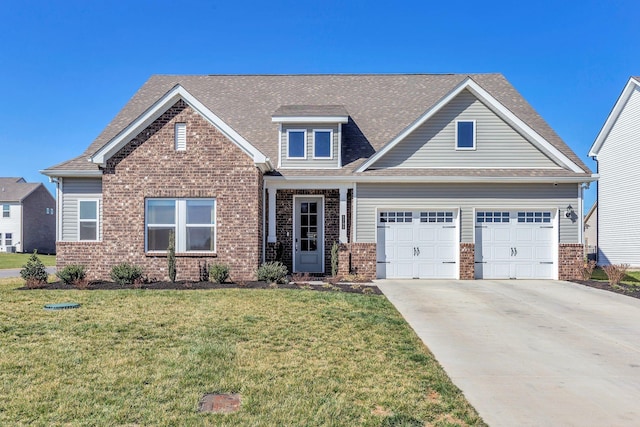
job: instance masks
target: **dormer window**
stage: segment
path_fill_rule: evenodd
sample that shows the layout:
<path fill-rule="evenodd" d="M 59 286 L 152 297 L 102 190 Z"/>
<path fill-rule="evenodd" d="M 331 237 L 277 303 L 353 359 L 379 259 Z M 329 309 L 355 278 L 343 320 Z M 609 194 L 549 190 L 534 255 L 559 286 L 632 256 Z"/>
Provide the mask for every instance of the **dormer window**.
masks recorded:
<path fill-rule="evenodd" d="M 471 121 L 461 121 L 456 121 L 456 150 L 476 150 L 476 137 L 475 120 Z"/>
<path fill-rule="evenodd" d="M 314 137 L 314 158 L 319 159 L 331 159 L 333 156 L 333 133 L 331 129 L 326 130 L 322 130 L 318 129 L 313 131 Z"/>
<path fill-rule="evenodd" d="M 287 158 L 298 158 L 302 159 L 306 158 L 306 130 L 293 130 L 291 129 L 287 131 L 287 147 L 288 145 L 287 154 Z"/>

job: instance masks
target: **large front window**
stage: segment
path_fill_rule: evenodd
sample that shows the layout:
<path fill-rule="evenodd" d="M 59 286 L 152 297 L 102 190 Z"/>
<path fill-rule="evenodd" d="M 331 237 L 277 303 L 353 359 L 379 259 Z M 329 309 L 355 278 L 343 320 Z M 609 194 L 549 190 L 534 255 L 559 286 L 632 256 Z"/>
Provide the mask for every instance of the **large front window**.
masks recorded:
<path fill-rule="evenodd" d="M 147 199 L 146 204 L 146 251 L 167 251 L 171 231 L 175 232 L 175 244 L 176 252 L 215 252 L 216 221 L 215 212 L 215 199 Z"/>

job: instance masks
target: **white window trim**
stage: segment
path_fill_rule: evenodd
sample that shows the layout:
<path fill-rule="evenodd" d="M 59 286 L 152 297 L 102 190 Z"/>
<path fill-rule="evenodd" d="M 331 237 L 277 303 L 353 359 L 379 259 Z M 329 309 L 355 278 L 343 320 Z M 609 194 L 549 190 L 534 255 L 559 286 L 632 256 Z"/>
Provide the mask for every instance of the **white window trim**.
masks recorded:
<path fill-rule="evenodd" d="M 476 150 L 477 137 L 476 139 L 477 127 L 476 120 L 464 120 L 455 120 L 455 140 L 454 142 L 456 151 L 471 151 Z M 472 147 L 458 147 L 458 123 L 465 123 L 469 123 L 467 122 L 473 123 L 473 143 Z"/>
<path fill-rule="evenodd" d="M 213 197 L 207 197 L 203 198 L 149 198 L 145 199 L 145 218 L 144 222 L 145 228 L 145 253 L 154 254 L 166 254 L 167 250 L 148 250 L 148 231 L 149 227 L 147 215 L 148 211 L 148 202 L 156 200 L 171 200 L 175 202 L 175 223 L 171 224 L 153 224 L 152 227 L 174 227 L 175 245 L 175 252 L 181 254 L 189 254 L 194 253 L 213 254 L 217 254 L 217 240 L 218 236 L 217 221 L 217 199 Z M 186 231 L 188 227 L 212 227 L 214 231 L 213 251 L 201 250 L 186 250 Z M 213 224 L 187 224 L 186 220 L 187 214 L 187 201 L 201 201 L 203 200 L 214 201 Z"/>
<path fill-rule="evenodd" d="M 174 130 L 174 147 L 176 151 L 186 151 L 187 141 L 187 124 L 183 122 L 178 122 L 180 123 L 175 123 Z"/>
<path fill-rule="evenodd" d="M 11 216 L 11 205 L 7 204 L 3 204 L 2 207 L 2 218 L 10 218 Z M 5 216 L 5 213 L 9 214 Z M 7 207 L 7 209 L 4 208 Z"/>
<path fill-rule="evenodd" d="M 313 159 L 321 159 L 332 160 L 334 157 L 333 152 L 334 154 L 334 133 L 333 129 L 313 129 Z M 329 132 L 329 142 L 330 144 L 329 149 L 329 156 L 316 156 L 316 132 Z"/>
<path fill-rule="evenodd" d="M 77 210 L 77 242 L 96 242 L 100 241 L 100 199 L 78 199 Z M 80 222 L 93 222 L 95 221 L 96 225 L 96 239 L 86 240 L 80 240 Z M 82 202 L 96 202 L 96 220 L 86 219 L 81 219 L 80 216 L 81 209 L 80 206 Z"/>
<path fill-rule="evenodd" d="M 287 129 L 287 141 L 286 145 L 287 155 L 287 159 L 298 160 L 303 160 L 307 159 L 307 129 Z M 290 133 L 292 132 L 302 132 L 303 134 L 304 150 L 303 148 L 304 156 L 302 157 L 291 157 L 290 154 Z"/>
<path fill-rule="evenodd" d="M 13 233 L 5 233 L 5 247 L 14 246 L 13 239 Z M 7 238 L 7 234 L 8 235 L 12 236 L 9 238 Z M 6 243 L 10 240 L 9 239 L 11 240 L 10 243 Z"/>

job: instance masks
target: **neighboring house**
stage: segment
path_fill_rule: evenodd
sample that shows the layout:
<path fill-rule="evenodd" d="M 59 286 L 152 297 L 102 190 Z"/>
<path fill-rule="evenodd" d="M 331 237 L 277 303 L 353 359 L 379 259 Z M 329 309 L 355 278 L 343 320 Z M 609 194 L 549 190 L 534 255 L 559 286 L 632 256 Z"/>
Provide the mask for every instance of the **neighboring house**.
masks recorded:
<path fill-rule="evenodd" d="M 34 250 L 47 254 L 55 252 L 56 223 L 55 208 L 55 199 L 42 183 L 28 183 L 22 178 L 0 178 L 0 252 L 30 252 Z"/>
<path fill-rule="evenodd" d="M 597 189 L 598 210 L 597 217 L 598 240 L 597 244 L 598 252 L 597 260 L 599 265 L 620 264 L 629 264 L 631 268 L 640 268 L 640 211 L 637 207 L 640 203 L 640 154 L 638 149 L 640 145 L 640 77 L 631 77 L 617 100 L 590 150 L 589 155 L 597 161 L 599 179 Z"/>
<path fill-rule="evenodd" d="M 584 219 L 584 235 L 585 253 L 588 259 L 596 260 L 597 248 L 597 229 L 598 231 L 597 222 L 598 202 L 596 201 L 590 209 L 586 215 Z"/>
<path fill-rule="evenodd" d="M 330 273 L 332 244 L 340 242 L 339 273 L 355 273 L 370 278 L 578 278 L 583 258 L 582 185 L 594 180 L 590 170 L 500 74 L 454 75 L 262 75 L 152 76 L 81 156 L 41 171 L 57 181 L 60 222 L 57 241 L 58 267 L 71 263 L 86 264 L 90 277 L 108 277 L 111 266 L 125 260 L 145 267 L 150 277 L 167 278 L 166 251 L 171 230 L 175 233 L 178 277 L 197 279 L 199 263 L 228 263 L 233 280 L 251 279 L 262 261 L 282 260 L 292 272 Z"/>

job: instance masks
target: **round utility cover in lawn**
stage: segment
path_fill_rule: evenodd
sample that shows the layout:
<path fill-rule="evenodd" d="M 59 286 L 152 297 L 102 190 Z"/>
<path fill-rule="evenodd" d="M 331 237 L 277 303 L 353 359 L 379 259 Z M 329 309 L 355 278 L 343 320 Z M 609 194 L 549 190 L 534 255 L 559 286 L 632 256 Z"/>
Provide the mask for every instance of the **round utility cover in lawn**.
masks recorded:
<path fill-rule="evenodd" d="M 65 303 L 48 304 L 44 306 L 45 311 L 46 310 L 59 310 L 72 309 L 79 308 L 81 304 L 77 303 L 69 302 L 63 302 Z"/>

